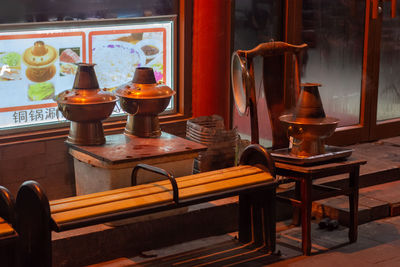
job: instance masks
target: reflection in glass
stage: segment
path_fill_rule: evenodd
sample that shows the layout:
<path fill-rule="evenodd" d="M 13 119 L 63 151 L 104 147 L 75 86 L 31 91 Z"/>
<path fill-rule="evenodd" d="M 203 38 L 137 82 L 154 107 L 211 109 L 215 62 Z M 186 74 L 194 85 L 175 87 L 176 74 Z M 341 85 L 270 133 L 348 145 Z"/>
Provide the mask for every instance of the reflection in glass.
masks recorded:
<path fill-rule="evenodd" d="M 384 7 L 382 29 L 381 44 L 380 67 L 378 97 L 377 120 L 380 121 L 390 119 L 399 118 L 400 116 L 400 58 L 400 17 L 398 16 L 393 19 L 390 16 L 390 4 L 385 4 Z M 398 5 L 397 14 L 400 14 L 400 5 Z"/>
<path fill-rule="evenodd" d="M 303 59 L 304 67 L 302 71 L 302 82 L 321 83 L 320 92 L 325 111 L 327 116 L 339 118 L 340 120 L 339 126 L 351 125 L 359 123 L 363 44 L 365 0 L 345 0 L 335 1 L 313 0 L 303 0 L 303 41 L 309 45 L 309 47 Z"/>
<path fill-rule="evenodd" d="M 0 10 L 0 24 L 7 23 L 39 22 L 44 21 L 88 20 L 110 18 L 121 18 L 142 17 L 177 14 L 178 12 L 178 0 L 83 0 L 37 0 L 33 1 L 21 0 L 3 0 Z"/>
<path fill-rule="evenodd" d="M 282 1 L 257 0 L 245 1 L 240 0 L 235 2 L 234 33 L 234 50 L 249 50 L 261 43 L 274 40 L 281 41 Z M 258 102 L 257 102 L 259 125 L 260 143 L 266 146 L 270 146 L 272 138 L 271 128 L 268 116 L 268 112 L 264 95 L 264 87 L 262 81 L 262 57 L 254 57 L 255 83 Z M 232 123 L 233 127 L 237 127 L 239 133 L 242 139 L 250 140 L 250 123 L 249 116 L 240 116 L 237 111 L 234 103 L 232 103 L 233 107 L 232 118 Z"/>

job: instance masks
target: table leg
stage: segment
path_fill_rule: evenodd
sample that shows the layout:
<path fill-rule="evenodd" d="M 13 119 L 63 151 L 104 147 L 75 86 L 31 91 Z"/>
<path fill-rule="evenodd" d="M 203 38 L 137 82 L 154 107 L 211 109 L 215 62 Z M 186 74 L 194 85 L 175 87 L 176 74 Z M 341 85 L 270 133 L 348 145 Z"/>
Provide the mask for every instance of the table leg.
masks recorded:
<path fill-rule="evenodd" d="M 304 255 L 311 255 L 311 214 L 312 200 L 311 196 L 312 184 L 312 177 L 306 177 L 301 180 L 301 210 L 302 232 L 302 249 Z"/>
<path fill-rule="evenodd" d="M 301 211 L 300 207 L 296 206 L 293 207 L 293 212 L 292 223 L 293 225 L 298 226 L 300 225 L 301 215 Z M 295 181 L 295 192 L 294 190 L 295 195 L 295 199 L 300 200 L 301 200 L 301 185 L 300 181 Z"/>
<path fill-rule="evenodd" d="M 349 236 L 349 240 L 351 243 L 356 241 L 357 240 L 358 230 L 358 210 L 359 188 L 359 166 L 355 166 L 351 172 L 350 173 L 349 182 L 349 186 L 351 190 L 351 192 L 349 195 L 350 215 Z"/>

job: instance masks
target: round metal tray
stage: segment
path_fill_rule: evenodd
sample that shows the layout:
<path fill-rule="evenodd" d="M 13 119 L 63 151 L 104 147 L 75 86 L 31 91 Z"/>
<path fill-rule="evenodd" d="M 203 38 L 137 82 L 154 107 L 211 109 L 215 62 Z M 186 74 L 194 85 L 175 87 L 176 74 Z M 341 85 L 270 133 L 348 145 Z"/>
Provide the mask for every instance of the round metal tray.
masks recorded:
<path fill-rule="evenodd" d="M 347 158 L 353 153 L 353 149 L 339 147 L 333 146 L 325 146 L 325 153 L 308 157 L 297 157 L 290 154 L 289 148 L 279 149 L 270 151 L 271 155 L 275 161 L 289 163 L 299 165 L 307 165 L 314 164 L 335 159 Z"/>

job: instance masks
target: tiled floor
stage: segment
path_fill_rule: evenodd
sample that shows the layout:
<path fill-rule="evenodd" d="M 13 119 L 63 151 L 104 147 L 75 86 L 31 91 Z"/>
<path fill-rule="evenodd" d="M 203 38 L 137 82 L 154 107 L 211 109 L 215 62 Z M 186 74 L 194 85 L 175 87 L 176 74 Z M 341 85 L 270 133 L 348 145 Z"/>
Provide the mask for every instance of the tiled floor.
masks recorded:
<path fill-rule="evenodd" d="M 371 266 L 400 266 L 400 216 L 370 222 L 359 226 L 359 235 L 357 243 L 349 244 L 347 240 L 347 228 L 341 226 L 335 230 L 331 231 L 319 229 L 317 224 L 313 224 L 312 238 L 313 242 L 311 256 L 302 256 L 300 251 L 301 233 L 300 228 L 296 227 L 279 232 L 277 239 L 277 251 L 281 255 L 273 254 L 266 254 L 261 247 L 256 247 L 250 244 L 244 245 L 238 243 L 234 237 L 235 233 L 226 235 L 202 239 L 152 251 L 145 252 L 142 256 L 138 256 L 130 259 L 122 258 L 100 264 L 92 265 L 97 267 L 102 266 L 266 266 L 302 266 L 306 267 L 319 266 L 335 267 L 356 266 L 364 267 Z"/>
<path fill-rule="evenodd" d="M 359 223 L 361 224 L 375 220 L 393 216 L 400 215 L 400 181 L 396 181 L 373 186 L 360 189 L 359 202 Z M 348 196 L 339 196 L 318 201 L 313 203 L 313 212 L 318 217 L 329 217 L 337 219 L 344 225 L 348 224 L 349 209 Z"/>

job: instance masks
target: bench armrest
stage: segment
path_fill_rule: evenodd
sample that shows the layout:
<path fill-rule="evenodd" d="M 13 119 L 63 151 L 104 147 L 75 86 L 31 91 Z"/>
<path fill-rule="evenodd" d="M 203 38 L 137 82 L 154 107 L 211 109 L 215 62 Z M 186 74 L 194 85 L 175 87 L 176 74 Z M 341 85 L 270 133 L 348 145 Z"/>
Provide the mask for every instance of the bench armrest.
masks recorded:
<path fill-rule="evenodd" d="M 172 174 L 165 170 L 164 169 L 149 165 L 145 164 L 137 164 L 133 169 L 131 176 L 131 184 L 132 186 L 137 185 L 137 174 L 140 168 L 141 169 L 142 169 L 152 172 L 162 175 L 168 178 L 172 186 L 173 192 L 173 199 L 176 204 L 180 203 L 179 202 L 179 193 L 177 183 L 175 179 Z"/>

